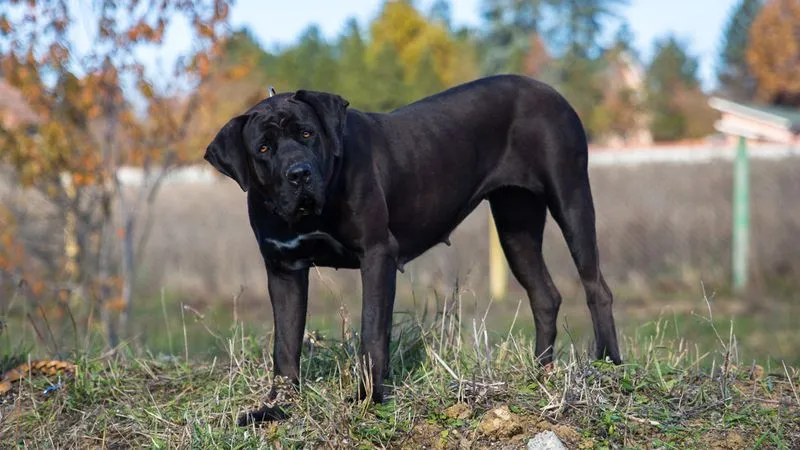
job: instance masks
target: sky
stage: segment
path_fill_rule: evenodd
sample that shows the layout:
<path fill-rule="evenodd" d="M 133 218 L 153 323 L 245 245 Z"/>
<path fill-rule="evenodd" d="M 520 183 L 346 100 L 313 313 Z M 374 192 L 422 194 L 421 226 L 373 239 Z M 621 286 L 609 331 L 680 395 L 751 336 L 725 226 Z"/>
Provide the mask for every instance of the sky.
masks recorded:
<path fill-rule="evenodd" d="M 628 22 L 634 37 L 634 46 L 646 64 L 651 58 L 654 39 L 671 34 L 687 43 L 691 53 L 699 59 L 701 80 L 706 90 L 713 89 L 716 84 L 714 70 L 724 27 L 730 13 L 739 0 L 627 0 L 627 5 L 618 8 L 619 15 Z M 231 10 L 231 19 L 234 30 L 246 25 L 266 49 L 295 42 L 303 30 L 316 23 L 326 37 L 333 39 L 341 33 L 347 20 L 354 16 L 363 28 L 378 14 L 384 0 L 236 0 Z M 191 44 L 186 22 L 168 28 L 165 38 L 166 45 L 155 52 L 146 51 L 140 55 L 152 71 L 171 66 L 176 56 L 185 52 Z M 452 20 L 455 26 L 465 25 L 476 26 L 480 25 L 480 0 L 451 0 Z M 78 27 L 73 28 L 72 40 L 79 51 L 91 48 L 93 39 L 90 27 L 78 16 Z M 435 0 L 415 0 L 417 7 L 426 13 Z M 93 0 L 67 0 L 90 9 Z M 612 23 L 606 28 L 609 40 L 616 30 L 618 23 Z"/>
<path fill-rule="evenodd" d="M 645 61 L 650 61 L 653 39 L 672 33 L 689 44 L 690 51 L 700 59 L 700 73 L 705 89 L 715 86 L 714 67 L 719 49 L 723 28 L 730 12 L 740 0 L 628 0 L 628 5 L 619 9 L 620 15 L 627 19 L 634 34 L 636 48 Z M 335 37 L 342 31 L 345 21 L 352 16 L 363 26 L 378 13 L 383 0 L 300 0 L 280 1 L 258 0 L 238 0 L 230 13 L 234 26 L 247 26 L 267 48 L 280 43 L 287 44 L 293 42 L 303 29 L 315 22 L 327 37 Z M 478 25 L 480 21 L 480 0 L 450 0 L 454 25 Z M 427 11 L 434 0 L 416 0 L 416 4 L 422 11 Z"/>

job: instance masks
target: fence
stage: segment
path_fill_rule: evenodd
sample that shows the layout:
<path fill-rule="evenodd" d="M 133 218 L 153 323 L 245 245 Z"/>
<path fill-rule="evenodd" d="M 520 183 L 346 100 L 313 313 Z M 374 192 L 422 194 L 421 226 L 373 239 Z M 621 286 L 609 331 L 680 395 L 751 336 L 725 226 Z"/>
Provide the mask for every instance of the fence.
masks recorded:
<path fill-rule="evenodd" d="M 648 287 L 703 281 L 723 287 L 729 283 L 731 263 L 732 150 L 678 149 L 591 153 L 590 174 L 596 207 L 599 242 L 604 273 L 613 285 Z M 236 291 L 241 284 L 265 291 L 263 266 L 247 221 L 244 194 L 233 183 L 223 179 L 214 185 L 175 185 L 163 191 L 156 204 L 156 224 L 143 269 L 149 285 L 191 290 L 206 295 L 223 295 Z M 750 272 L 756 288 L 779 278 L 790 279 L 800 274 L 800 157 L 789 149 L 755 148 L 751 152 L 751 239 Z M 405 280 L 417 286 L 446 290 L 458 279 L 462 287 L 488 292 L 488 206 L 484 203 L 452 234 L 453 247 L 437 246 L 409 265 Z M 578 277 L 559 231 L 552 220 L 547 221 L 544 257 L 557 284 L 564 287 L 575 283 Z M 355 294 L 361 286 L 356 274 L 349 271 L 321 271 L 316 284 L 324 290 Z M 511 290 L 520 289 L 510 277 Z"/>
<path fill-rule="evenodd" d="M 595 202 L 601 259 L 605 275 L 616 292 L 674 289 L 690 284 L 695 290 L 701 281 L 718 288 L 729 286 L 731 267 L 731 202 L 733 149 L 685 148 L 662 148 L 619 152 L 595 151 L 590 156 L 590 175 Z M 209 299 L 228 298 L 243 285 L 252 296 L 263 300 L 266 291 L 265 272 L 247 220 L 245 196 L 236 184 L 222 177 L 210 177 L 207 168 L 200 167 L 172 177 L 154 204 L 155 223 L 139 270 L 142 296 L 157 295 L 162 288 L 188 297 Z M 769 287 L 771 283 L 797 280 L 800 272 L 800 155 L 786 148 L 751 148 L 751 245 L 749 270 L 753 287 Z M 437 246 L 407 266 L 406 274 L 400 277 L 399 296 L 405 299 L 412 289 L 449 292 L 455 283 L 482 296 L 488 295 L 488 206 L 484 203 L 459 226 L 451 238 L 453 247 Z M 580 292 L 576 272 L 559 230 L 548 218 L 544 248 L 546 261 L 558 287 L 567 294 Z M 360 281 L 355 271 L 318 270 L 313 285 L 316 295 L 358 297 Z M 521 291 L 513 277 L 508 277 L 512 295 Z M 43 232 L 42 239 L 61 234 Z M 136 180 L 135 174 L 125 180 Z"/>

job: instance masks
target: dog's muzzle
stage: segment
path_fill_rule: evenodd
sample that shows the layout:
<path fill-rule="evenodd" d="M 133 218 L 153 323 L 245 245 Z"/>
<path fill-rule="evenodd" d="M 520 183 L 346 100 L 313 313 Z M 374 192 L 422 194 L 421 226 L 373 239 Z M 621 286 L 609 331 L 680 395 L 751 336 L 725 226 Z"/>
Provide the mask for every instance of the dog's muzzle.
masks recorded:
<path fill-rule="evenodd" d="M 311 179 L 312 173 L 312 169 L 310 163 L 302 162 L 290 166 L 286 173 L 286 178 L 292 187 L 303 187 L 308 184 Z"/>
<path fill-rule="evenodd" d="M 321 205 L 321 199 L 316 195 L 318 190 L 317 181 L 311 165 L 306 162 L 300 162 L 292 165 L 288 168 L 285 174 L 286 179 L 290 187 L 295 193 L 295 202 L 291 215 L 297 219 L 320 213 Z"/>
<path fill-rule="evenodd" d="M 317 208 L 317 203 L 313 196 L 306 193 L 302 193 L 299 197 L 297 203 L 296 209 L 294 215 L 299 218 L 304 217 L 311 215 L 316 212 Z"/>

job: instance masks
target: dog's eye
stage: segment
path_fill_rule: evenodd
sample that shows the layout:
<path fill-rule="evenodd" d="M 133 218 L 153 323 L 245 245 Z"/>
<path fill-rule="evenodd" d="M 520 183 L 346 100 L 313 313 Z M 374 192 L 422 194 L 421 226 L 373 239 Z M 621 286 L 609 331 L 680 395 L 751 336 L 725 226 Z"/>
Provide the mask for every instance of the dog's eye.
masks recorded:
<path fill-rule="evenodd" d="M 265 153 L 269 151 L 270 150 L 269 146 L 266 145 L 262 145 L 260 148 L 260 152 L 263 153 Z"/>
<path fill-rule="evenodd" d="M 308 139 L 312 136 L 312 132 L 307 130 L 306 130 L 302 132 L 302 136 L 304 139 Z"/>

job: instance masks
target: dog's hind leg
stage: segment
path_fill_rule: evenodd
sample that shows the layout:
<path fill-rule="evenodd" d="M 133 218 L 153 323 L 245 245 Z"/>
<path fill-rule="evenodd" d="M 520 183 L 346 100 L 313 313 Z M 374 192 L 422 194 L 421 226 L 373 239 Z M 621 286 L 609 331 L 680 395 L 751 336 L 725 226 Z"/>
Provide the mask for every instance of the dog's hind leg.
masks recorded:
<path fill-rule="evenodd" d="M 557 329 L 557 317 L 561 301 L 561 297 L 546 268 L 542 252 L 542 242 L 546 216 L 546 202 L 542 194 L 536 194 L 523 188 L 505 187 L 492 192 L 488 197 L 502 247 L 514 276 L 526 290 L 533 313 L 536 330 L 536 356 L 544 366 L 552 361 Z"/>
<path fill-rule="evenodd" d="M 621 360 L 612 308 L 613 299 L 612 294 L 601 272 L 596 234 L 595 212 L 588 175 L 585 165 L 582 170 L 573 169 L 560 171 L 561 175 L 550 180 L 547 198 L 547 203 L 551 213 L 561 229 L 581 279 L 584 289 L 593 324 L 596 348 L 596 358 L 601 359 L 608 357 L 616 364 L 620 364 Z"/>

